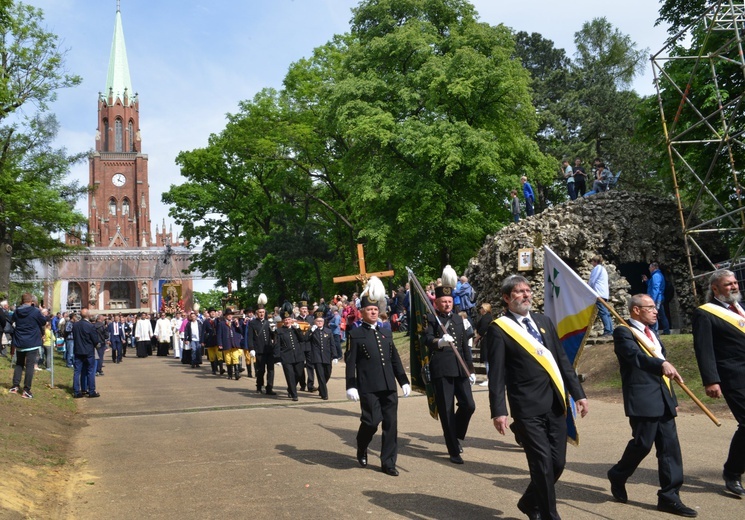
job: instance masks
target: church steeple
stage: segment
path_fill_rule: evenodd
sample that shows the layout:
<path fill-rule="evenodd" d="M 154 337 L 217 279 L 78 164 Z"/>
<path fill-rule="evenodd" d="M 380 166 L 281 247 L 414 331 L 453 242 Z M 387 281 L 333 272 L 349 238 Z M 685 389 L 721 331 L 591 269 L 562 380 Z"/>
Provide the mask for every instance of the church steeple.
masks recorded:
<path fill-rule="evenodd" d="M 107 104 L 112 105 L 119 101 L 126 106 L 133 104 L 136 100 L 136 96 L 133 92 L 129 69 L 121 17 L 120 4 L 117 0 L 117 7 L 114 32 L 111 49 L 105 90 L 101 96 Z"/>

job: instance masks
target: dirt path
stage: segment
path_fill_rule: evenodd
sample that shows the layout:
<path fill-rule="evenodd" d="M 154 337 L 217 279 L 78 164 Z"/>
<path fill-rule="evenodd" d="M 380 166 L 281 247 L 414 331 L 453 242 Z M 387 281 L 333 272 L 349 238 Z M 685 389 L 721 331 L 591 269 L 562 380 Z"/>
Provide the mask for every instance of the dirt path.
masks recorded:
<path fill-rule="evenodd" d="M 379 436 L 373 441 L 369 468 L 361 469 L 353 458 L 359 406 L 344 400 L 343 365 L 335 366 L 330 388 L 331 400 L 324 403 L 317 395 L 302 394 L 299 403 L 255 394 L 253 378 L 229 381 L 164 358 L 131 359 L 110 368 L 99 383 L 103 398 L 80 403 L 89 423 L 76 435 L 74 452 L 77 471 L 68 488 L 69 501 L 60 518 L 100 518 L 219 519 L 249 516 L 269 518 L 419 518 L 452 519 L 523 518 L 515 503 L 529 480 L 524 455 L 510 437 L 500 437 L 490 424 L 486 388 L 475 387 L 477 409 L 464 448 L 465 465 L 459 467 L 448 462 L 439 424 L 428 416 L 423 396 L 415 396 L 399 401 L 399 478 L 388 477 L 377 471 Z M 564 518 L 669 518 L 656 510 L 656 459 L 650 454 L 628 485 L 630 503 L 625 505 L 612 502 L 604 472 L 619 458 L 630 432 L 621 404 L 591 401 L 591 414 L 581 422 L 581 447 L 569 447 L 567 469 L 558 487 L 559 509 Z M 717 428 L 703 415 L 686 413 L 678 421 L 687 475 L 682 498 L 705 518 L 737 518 L 745 515 L 745 502 L 721 494 L 720 468 L 736 423 L 723 417 L 724 426 Z M 277 391 L 283 390 L 281 371 L 277 380 Z"/>

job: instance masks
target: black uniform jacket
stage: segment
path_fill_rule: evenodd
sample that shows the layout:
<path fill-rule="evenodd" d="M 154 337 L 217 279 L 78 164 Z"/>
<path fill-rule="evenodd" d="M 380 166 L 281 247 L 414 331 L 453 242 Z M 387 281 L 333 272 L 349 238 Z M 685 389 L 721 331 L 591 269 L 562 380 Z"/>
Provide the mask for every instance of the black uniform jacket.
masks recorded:
<path fill-rule="evenodd" d="M 506 389 L 512 417 L 521 418 L 538 416 L 549 412 L 557 403 L 561 405 L 560 394 L 553 384 L 550 376 L 529 353 L 497 325 L 493 323 L 488 329 L 484 339 L 487 343 L 489 366 L 489 397 L 492 418 L 507 415 L 505 396 Z M 556 331 L 550 319 L 541 314 L 531 312 L 530 316 L 537 325 L 545 346 L 552 354 L 556 362 L 564 382 L 566 392 L 577 400 L 585 398 L 584 392 L 560 342 Z M 515 319 L 511 312 L 507 312 L 508 318 Z"/>
<path fill-rule="evenodd" d="M 410 384 L 393 341 L 392 334 L 388 329 L 378 328 L 377 338 L 373 329 L 364 324 L 347 332 L 350 342 L 346 360 L 346 389 L 356 388 L 360 394 L 384 391 L 396 391 L 396 381 L 401 385 Z"/>
<path fill-rule="evenodd" d="M 720 384 L 723 390 L 745 388 L 745 335 L 733 325 L 719 318 L 708 312 L 699 308 L 694 311 L 692 323 L 693 327 L 694 347 L 702 379 L 703 385 Z M 715 300 L 711 303 L 723 306 L 719 301 Z"/>
<path fill-rule="evenodd" d="M 257 356 L 266 353 L 272 353 L 273 349 L 275 333 L 271 329 L 270 322 L 268 319 L 260 320 L 256 318 L 249 321 L 246 332 L 248 349 L 255 351 Z"/>
<path fill-rule="evenodd" d="M 279 358 L 282 363 L 297 363 L 305 361 L 305 356 L 303 348 L 303 341 L 304 337 L 302 332 L 297 328 L 278 327 L 276 333 L 276 337 L 275 358 Z"/>
<path fill-rule="evenodd" d="M 306 341 L 309 341 L 311 346 L 311 362 L 314 363 L 331 364 L 333 356 L 333 336 L 331 330 L 325 327 L 313 331 L 309 330 L 305 335 Z"/>
<path fill-rule="evenodd" d="M 661 367 L 664 360 L 647 354 L 637 342 L 628 327 L 620 326 L 614 330 L 614 350 L 619 361 L 622 384 L 622 389 L 626 416 L 641 417 L 661 417 L 668 414 L 676 417 L 677 401 L 671 385 L 669 389 L 662 377 Z M 664 345 L 661 352 L 665 355 Z"/>
<path fill-rule="evenodd" d="M 430 359 L 430 369 L 432 379 L 447 377 L 465 377 L 469 376 L 458 361 L 452 347 L 446 345 L 443 349 L 438 349 L 438 341 L 444 334 L 434 315 L 428 313 L 427 322 L 421 340 L 428 347 Z M 448 332 L 455 340 L 455 345 L 471 374 L 474 372 L 472 354 L 468 344 L 469 337 L 466 332 L 462 317 L 452 312 L 449 318 L 438 317 L 444 326 L 449 320 Z"/>

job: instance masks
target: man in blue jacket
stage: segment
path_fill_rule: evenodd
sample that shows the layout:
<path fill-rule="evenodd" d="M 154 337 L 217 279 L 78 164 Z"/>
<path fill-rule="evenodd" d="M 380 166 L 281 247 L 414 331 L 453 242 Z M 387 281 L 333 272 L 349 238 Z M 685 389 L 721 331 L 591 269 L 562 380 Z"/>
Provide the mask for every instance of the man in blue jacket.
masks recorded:
<path fill-rule="evenodd" d="M 16 364 L 14 370 L 12 386 L 9 393 L 20 393 L 20 386 L 21 375 L 25 368 L 25 376 L 22 397 L 29 399 L 33 398 L 31 389 L 36 363 L 42 343 L 42 332 L 46 323 L 46 319 L 42 313 L 34 304 L 34 297 L 29 293 L 23 293 L 21 304 L 12 315 L 11 321 L 14 325 L 13 339 L 16 355 Z"/>
<path fill-rule="evenodd" d="M 655 304 L 658 312 L 657 321 L 651 328 L 656 332 L 661 328 L 663 329 L 662 335 L 670 335 L 670 329 L 669 322 L 665 313 L 663 304 L 664 302 L 665 287 L 666 283 L 662 272 L 659 268 L 658 262 L 653 262 L 648 266 L 651 276 L 649 280 L 643 275 L 643 281 L 647 282 L 647 294 L 651 297 Z"/>
<path fill-rule="evenodd" d="M 73 398 L 79 398 L 83 396 L 81 388 L 81 379 L 86 377 L 87 385 L 88 397 L 93 398 L 101 396 L 96 390 L 96 370 L 95 349 L 100 337 L 95 325 L 89 320 L 90 317 L 88 308 L 81 309 L 81 319 L 74 323 L 72 332 L 74 340 L 74 355 Z"/>

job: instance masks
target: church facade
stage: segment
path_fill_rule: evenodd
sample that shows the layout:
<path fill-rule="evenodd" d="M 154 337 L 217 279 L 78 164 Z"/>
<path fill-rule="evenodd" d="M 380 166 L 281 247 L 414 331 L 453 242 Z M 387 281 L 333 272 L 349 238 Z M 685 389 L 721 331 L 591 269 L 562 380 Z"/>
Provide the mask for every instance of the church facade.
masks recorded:
<path fill-rule="evenodd" d="M 99 94 L 97 105 L 98 117 L 94 149 L 89 158 L 88 228 L 86 232 L 68 234 L 65 241 L 70 245 L 88 245 L 87 249 L 53 265 L 45 266 L 39 274 L 45 285 L 45 302 L 51 302 L 52 311 L 76 311 L 84 307 L 106 313 L 157 312 L 163 310 L 169 313 L 192 308 L 192 279 L 199 273 L 183 274 L 190 266 L 190 252 L 173 234 L 163 221 L 161 230 L 156 224 L 155 237 L 151 233 L 148 158 L 143 152 L 139 120 L 139 98 L 132 88 L 120 11 L 117 6 L 115 24 L 105 90 Z M 86 237 L 86 244 L 81 244 L 81 236 Z"/>

